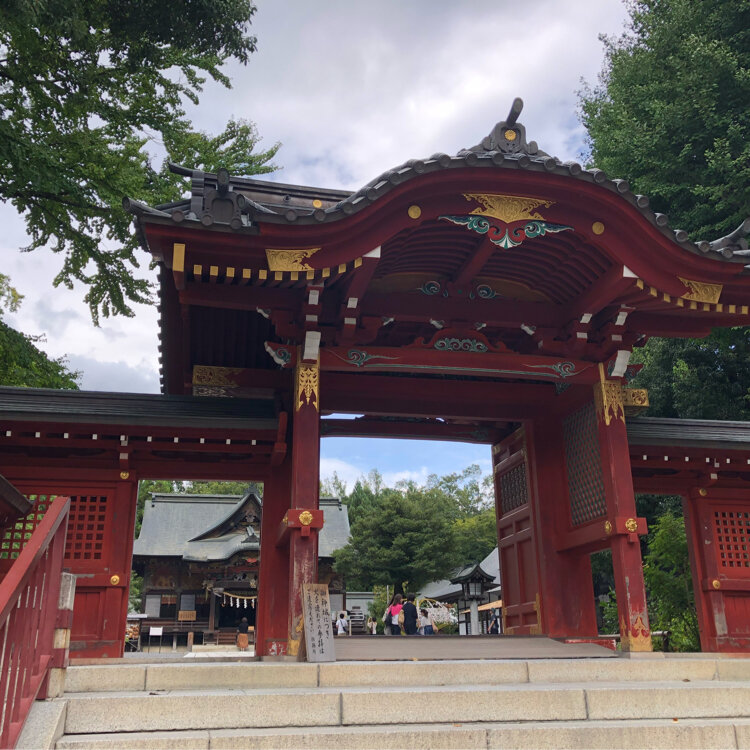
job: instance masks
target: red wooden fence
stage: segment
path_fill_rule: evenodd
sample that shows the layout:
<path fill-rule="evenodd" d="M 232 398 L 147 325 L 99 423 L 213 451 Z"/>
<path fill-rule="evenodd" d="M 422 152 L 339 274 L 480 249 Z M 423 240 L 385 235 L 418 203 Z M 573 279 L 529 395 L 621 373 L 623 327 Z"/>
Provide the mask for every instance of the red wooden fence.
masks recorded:
<path fill-rule="evenodd" d="M 53 638 L 58 605 L 70 499 L 66 497 L 58 497 L 53 502 L 0 585 L 0 748 L 14 747 L 34 700 L 46 697 L 47 679 L 53 652 Z"/>

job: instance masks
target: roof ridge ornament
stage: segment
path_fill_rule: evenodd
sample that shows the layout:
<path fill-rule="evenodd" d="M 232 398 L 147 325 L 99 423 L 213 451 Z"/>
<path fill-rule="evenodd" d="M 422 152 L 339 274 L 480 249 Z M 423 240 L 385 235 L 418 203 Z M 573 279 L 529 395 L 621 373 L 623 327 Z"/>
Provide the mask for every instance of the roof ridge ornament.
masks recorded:
<path fill-rule="evenodd" d="M 699 249 L 704 252 L 713 251 L 719 253 L 726 258 L 730 258 L 734 255 L 741 256 L 745 256 L 749 255 L 747 235 L 750 235 L 750 218 L 746 218 L 735 230 L 722 237 L 712 241 L 702 241 L 698 243 Z"/>
<path fill-rule="evenodd" d="M 481 153 L 486 152 L 500 152 L 506 154 L 525 154 L 533 156 L 550 156 L 539 149 L 536 141 L 526 142 L 526 128 L 517 121 L 523 107 L 523 100 L 517 96 L 513 101 L 510 110 L 506 119 L 496 124 L 490 134 L 482 140 L 480 144 L 461 151 L 459 155 L 469 152 Z"/>

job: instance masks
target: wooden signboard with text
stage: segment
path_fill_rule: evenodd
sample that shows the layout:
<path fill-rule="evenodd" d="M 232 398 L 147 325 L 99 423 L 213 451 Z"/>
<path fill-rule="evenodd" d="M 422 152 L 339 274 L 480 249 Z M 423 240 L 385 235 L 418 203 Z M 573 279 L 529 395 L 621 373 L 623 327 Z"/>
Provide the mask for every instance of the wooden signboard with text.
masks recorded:
<path fill-rule="evenodd" d="M 324 662 L 335 661 L 335 649 L 328 586 L 324 584 L 303 584 L 303 601 L 304 627 L 307 662 Z"/>

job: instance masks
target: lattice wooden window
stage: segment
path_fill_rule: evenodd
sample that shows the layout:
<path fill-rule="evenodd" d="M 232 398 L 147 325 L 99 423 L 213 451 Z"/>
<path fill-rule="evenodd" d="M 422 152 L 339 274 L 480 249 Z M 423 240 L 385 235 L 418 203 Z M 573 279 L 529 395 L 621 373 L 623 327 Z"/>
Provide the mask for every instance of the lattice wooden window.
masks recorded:
<path fill-rule="evenodd" d="M 522 462 L 509 470 L 500 477 L 499 483 L 501 506 L 502 513 L 504 514 L 527 503 L 528 499 L 525 464 Z"/>
<path fill-rule="evenodd" d="M 606 500 L 602 472 L 597 423 L 595 410 L 593 402 L 564 418 L 563 426 L 567 472 L 572 521 L 573 525 L 580 525 L 606 514 Z"/>
<path fill-rule="evenodd" d="M 33 532 L 42 519 L 55 496 L 39 495 L 27 495 L 28 499 L 34 502 L 32 510 L 27 516 L 19 520 L 9 529 L 4 532 L 0 544 L 0 560 L 16 560 L 30 538 Z"/>
<path fill-rule="evenodd" d="M 102 560 L 105 535 L 108 497 L 103 495 L 82 495 L 80 496 L 71 496 L 71 505 L 66 542 L 65 560 Z"/>
<path fill-rule="evenodd" d="M 742 511 L 726 508 L 714 510 L 714 528 L 717 547 L 717 560 L 719 567 L 725 570 L 731 570 L 735 576 L 750 577 L 750 511 Z"/>

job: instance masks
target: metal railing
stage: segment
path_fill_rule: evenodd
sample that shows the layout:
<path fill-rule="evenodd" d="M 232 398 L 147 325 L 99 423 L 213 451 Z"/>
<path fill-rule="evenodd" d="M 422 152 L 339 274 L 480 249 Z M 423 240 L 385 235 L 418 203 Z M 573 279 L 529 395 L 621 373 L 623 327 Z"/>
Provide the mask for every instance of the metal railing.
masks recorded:
<path fill-rule="evenodd" d="M 47 698 L 47 685 L 53 658 L 54 632 L 57 614 L 70 499 L 66 497 L 57 497 L 52 504 L 0 584 L 0 748 L 14 748 L 35 698 Z"/>

